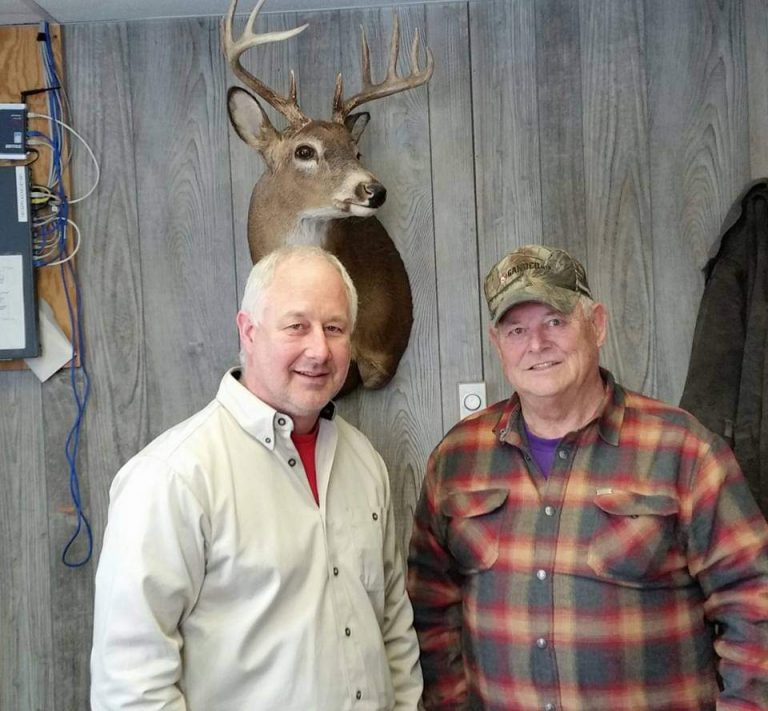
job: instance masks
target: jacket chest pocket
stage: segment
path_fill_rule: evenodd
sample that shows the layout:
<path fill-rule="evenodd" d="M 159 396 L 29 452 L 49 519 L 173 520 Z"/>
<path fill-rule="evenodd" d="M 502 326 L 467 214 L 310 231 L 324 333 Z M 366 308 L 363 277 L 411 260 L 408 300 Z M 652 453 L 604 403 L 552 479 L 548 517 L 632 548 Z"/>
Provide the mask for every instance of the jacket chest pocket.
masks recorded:
<path fill-rule="evenodd" d="M 601 576 L 620 580 L 631 586 L 649 583 L 662 577 L 678 566 L 669 564 L 670 553 L 676 541 L 676 526 L 679 503 L 673 496 L 646 494 L 610 489 L 603 492 L 599 491 L 592 500 L 596 507 L 597 523 L 589 548 L 587 562 L 594 572 Z"/>
<path fill-rule="evenodd" d="M 470 574 L 489 569 L 498 559 L 499 539 L 506 509 L 505 504 L 509 493 L 507 489 L 488 489 L 473 491 L 460 491 L 450 492 L 440 504 L 441 513 L 448 518 L 446 537 L 446 544 L 462 573 Z"/>
<path fill-rule="evenodd" d="M 340 557 L 340 561 L 356 574 L 368 592 L 384 590 L 383 532 L 382 527 L 385 513 L 380 507 L 369 511 L 347 514 L 342 520 L 331 522 L 335 545 Z"/>

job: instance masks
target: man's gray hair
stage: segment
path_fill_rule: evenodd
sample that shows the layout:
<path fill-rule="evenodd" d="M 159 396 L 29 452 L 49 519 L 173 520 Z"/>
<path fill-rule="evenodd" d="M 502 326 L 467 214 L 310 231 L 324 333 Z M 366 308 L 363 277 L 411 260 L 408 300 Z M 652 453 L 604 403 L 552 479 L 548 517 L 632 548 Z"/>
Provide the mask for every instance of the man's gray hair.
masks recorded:
<path fill-rule="evenodd" d="M 583 314 L 586 320 L 591 320 L 593 312 L 597 302 L 593 299 L 585 295 L 580 295 L 578 301 L 581 306 Z"/>
<path fill-rule="evenodd" d="M 263 297 L 273 281 L 277 266 L 287 259 L 308 260 L 319 257 L 336 269 L 342 280 L 347 297 L 348 303 L 350 323 L 350 332 L 354 330 L 358 308 L 358 298 L 356 289 L 346 269 L 336 256 L 321 248 L 313 245 L 292 245 L 279 248 L 267 254 L 252 267 L 245 287 L 240 309 L 249 314 L 255 322 L 260 322 L 264 306 Z M 241 349 L 240 360 L 244 366 L 244 354 Z"/>

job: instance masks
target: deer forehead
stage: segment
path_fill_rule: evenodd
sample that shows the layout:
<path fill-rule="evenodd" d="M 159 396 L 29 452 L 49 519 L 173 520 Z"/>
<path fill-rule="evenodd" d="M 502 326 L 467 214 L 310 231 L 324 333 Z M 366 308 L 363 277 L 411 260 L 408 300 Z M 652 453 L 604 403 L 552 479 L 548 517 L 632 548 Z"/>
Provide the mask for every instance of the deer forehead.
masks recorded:
<path fill-rule="evenodd" d="M 290 127 L 282 134 L 281 153 L 293 153 L 298 146 L 306 144 L 311 145 L 317 152 L 320 157 L 329 161 L 334 160 L 341 161 L 358 160 L 358 149 L 348 130 L 342 124 L 320 121 L 313 121 L 299 128 Z"/>

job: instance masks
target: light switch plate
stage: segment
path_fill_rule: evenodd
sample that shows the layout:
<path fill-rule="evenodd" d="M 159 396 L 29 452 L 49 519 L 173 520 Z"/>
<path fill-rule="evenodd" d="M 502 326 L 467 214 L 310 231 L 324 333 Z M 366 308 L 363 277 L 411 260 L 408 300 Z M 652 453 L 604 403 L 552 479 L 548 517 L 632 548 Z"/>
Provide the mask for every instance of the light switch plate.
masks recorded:
<path fill-rule="evenodd" d="M 486 407 L 486 386 L 484 382 L 479 382 L 475 383 L 459 383 L 459 390 L 460 420 L 473 413 L 478 412 Z"/>

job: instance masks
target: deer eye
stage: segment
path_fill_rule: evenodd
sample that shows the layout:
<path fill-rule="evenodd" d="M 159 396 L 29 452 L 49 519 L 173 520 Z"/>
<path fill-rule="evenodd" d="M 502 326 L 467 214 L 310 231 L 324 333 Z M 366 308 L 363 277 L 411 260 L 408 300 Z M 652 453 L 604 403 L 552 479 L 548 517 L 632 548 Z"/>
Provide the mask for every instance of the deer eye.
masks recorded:
<path fill-rule="evenodd" d="M 315 149 L 311 146 L 306 144 L 302 144 L 297 147 L 294 154 L 297 159 L 306 161 L 314 158 L 316 154 Z"/>

